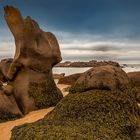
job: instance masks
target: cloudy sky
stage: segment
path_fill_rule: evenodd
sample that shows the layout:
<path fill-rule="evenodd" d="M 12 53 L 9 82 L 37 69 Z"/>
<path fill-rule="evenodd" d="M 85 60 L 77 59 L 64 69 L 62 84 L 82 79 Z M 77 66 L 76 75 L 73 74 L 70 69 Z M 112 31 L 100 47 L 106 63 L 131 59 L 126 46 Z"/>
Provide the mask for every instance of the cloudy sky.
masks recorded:
<path fill-rule="evenodd" d="M 3 13 L 3 6 L 8 5 L 12 5 L 18 7 L 21 11 L 24 16 L 25 17 L 29 15 L 37 21 L 42 29 L 53 32 L 57 37 L 60 44 L 63 60 L 78 60 L 85 61 L 93 59 L 102 60 L 112 60 L 117 61 L 123 63 L 140 63 L 140 0 L 0 0 L 0 58 L 13 57 L 14 52 L 15 48 L 13 38 L 4 20 Z"/>

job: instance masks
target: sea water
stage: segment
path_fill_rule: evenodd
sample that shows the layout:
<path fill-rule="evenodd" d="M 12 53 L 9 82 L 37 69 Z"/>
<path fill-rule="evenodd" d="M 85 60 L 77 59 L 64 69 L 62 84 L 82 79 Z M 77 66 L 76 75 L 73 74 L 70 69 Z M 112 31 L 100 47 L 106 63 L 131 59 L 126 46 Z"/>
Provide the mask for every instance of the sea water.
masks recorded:
<path fill-rule="evenodd" d="M 86 71 L 92 67 L 54 67 L 53 69 L 53 73 L 62 74 L 60 73 L 65 73 L 65 75 L 70 75 L 76 73 L 82 73 Z M 129 64 L 124 68 L 123 69 L 126 73 L 131 72 L 140 71 L 140 64 Z"/>

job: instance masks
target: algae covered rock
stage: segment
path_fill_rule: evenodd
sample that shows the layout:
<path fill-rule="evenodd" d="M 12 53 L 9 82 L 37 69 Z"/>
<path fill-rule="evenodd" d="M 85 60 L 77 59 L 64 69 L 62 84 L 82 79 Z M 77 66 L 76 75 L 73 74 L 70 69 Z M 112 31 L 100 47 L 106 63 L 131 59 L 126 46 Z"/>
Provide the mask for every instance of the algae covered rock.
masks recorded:
<path fill-rule="evenodd" d="M 48 114 L 45 118 L 34 123 L 24 125 L 16 127 L 12 130 L 12 135 L 11 140 L 25 140 L 30 139 L 43 140 L 47 139 L 52 140 L 63 140 L 61 139 L 70 140 L 84 140 L 82 139 L 91 140 L 139 140 L 140 138 L 139 131 L 140 133 L 139 124 L 140 120 L 138 112 L 138 107 L 136 103 L 135 98 L 131 97 L 127 92 L 123 93 L 120 91 L 112 92 L 114 91 L 98 90 L 93 90 L 85 92 L 74 94 L 70 94 L 61 100 L 57 105 L 53 111 Z"/>
<path fill-rule="evenodd" d="M 29 90 L 28 92 L 30 97 L 34 99 L 35 105 L 36 107 L 40 109 L 41 108 L 46 108 L 52 106 L 56 106 L 56 105 L 63 97 L 61 92 L 56 86 L 53 80 L 51 82 L 50 80 L 48 84 L 47 81 L 40 83 L 31 82 L 29 85 Z M 49 89 L 48 87 L 49 85 Z"/>
<path fill-rule="evenodd" d="M 127 88 L 129 84 L 129 79 L 126 73 L 119 67 L 118 67 L 111 65 L 106 65 L 104 66 L 100 66 L 92 68 L 82 74 L 81 75 L 77 80 L 72 86 L 70 89 L 70 92 L 73 93 L 87 91 L 93 89 L 100 89 L 113 90 Z"/>
<path fill-rule="evenodd" d="M 133 89 L 132 92 L 133 90 L 133 94 L 135 94 L 136 99 L 139 104 L 140 102 L 140 72 L 131 72 L 126 74 L 128 75 L 128 76 L 130 80 L 130 83 Z"/>

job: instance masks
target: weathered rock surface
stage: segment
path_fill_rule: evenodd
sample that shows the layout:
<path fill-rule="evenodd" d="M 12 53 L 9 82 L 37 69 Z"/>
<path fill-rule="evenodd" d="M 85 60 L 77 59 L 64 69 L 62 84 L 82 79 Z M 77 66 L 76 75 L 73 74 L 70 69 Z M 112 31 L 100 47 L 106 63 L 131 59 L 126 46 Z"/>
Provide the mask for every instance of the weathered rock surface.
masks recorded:
<path fill-rule="evenodd" d="M 14 94 L 7 95 L 7 91 L 6 89 L 4 90 L 0 90 L 0 122 L 2 122 L 13 119 L 21 117 L 22 115 L 21 111 L 20 111 L 18 106 L 17 105 L 16 101 L 13 95 Z"/>
<path fill-rule="evenodd" d="M 74 74 L 63 77 L 59 79 L 58 84 L 65 84 L 70 85 L 74 84 L 81 75 L 83 73 L 76 73 L 78 74 Z"/>
<path fill-rule="evenodd" d="M 132 86 L 139 86 L 140 88 L 140 72 L 131 72 L 127 73 L 127 74 L 130 80 Z"/>
<path fill-rule="evenodd" d="M 2 59 L 0 63 L 0 80 L 4 82 L 6 81 L 6 77 L 10 66 L 13 60 L 12 58 L 8 58 L 6 59 Z"/>
<path fill-rule="evenodd" d="M 138 115 L 138 107 L 135 101 L 135 98 L 130 97 L 129 93 L 124 93 L 119 91 L 115 92 L 106 90 L 93 90 L 85 92 L 74 94 L 70 94 L 60 101 L 53 111 L 50 113 L 43 119 L 34 123 L 24 125 L 16 127 L 12 130 L 12 136 L 11 140 L 18 140 L 35 139 L 33 138 L 40 139 L 52 139 L 63 140 L 61 139 L 70 140 L 84 140 L 82 139 L 91 140 L 140 140 L 140 130 L 139 126 L 140 119 Z"/>
<path fill-rule="evenodd" d="M 54 73 L 53 76 L 54 79 L 60 79 L 64 77 L 65 75 L 65 73 L 58 74 Z"/>
<path fill-rule="evenodd" d="M 128 75 L 128 76 L 130 80 L 130 83 L 133 89 L 132 90 L 133 94 L 135 94 L 136 99 L 139 104 L 140 102 L 140 72 L 131 72 L 126 74 Z"/>
<path fill-rule="evenodd" d="M 119 67 L 114 66 L 110 65 L 104 65 L 106 66 L 101 66 L 92 68 L 89 70 L 83 73 L 72 86 L 70 89 L 71 94 L 72 93 L 85 91 L 93 89 L 99 89 L 114 90 L 118 89 L 125 88 L 129 85 L 129 79 L 126 73 Z"/>
<path fill-rule="evenodd" d="M 2 91 L 9 96 L 11 91 L 15 98 L 17 104 L 21 112 L 25 114 L 33 110 L 40 108 L 44 108 L 56 105 L 63 97 L 62 93 L 57 88 L 53 79 L 52 72 L 52 67 L 61 61 L 61 55 L 58 43 L 56 37 L 52 33 L 41 30 L 39 26 L 36 21 L 35 21 L 29 17 L 23 18 L 19 10 L 11 6 L 7 6 L 4 8 L 5 12 L 5 19 L 13 35 L 15 40 L 16 50 L 15 55 L 13 59 L 8 59 L 2 60 L 0 64 L 0 68 L 2 75 L 7 80 L 8 86 L 6 87 L 2 87 Z"/>

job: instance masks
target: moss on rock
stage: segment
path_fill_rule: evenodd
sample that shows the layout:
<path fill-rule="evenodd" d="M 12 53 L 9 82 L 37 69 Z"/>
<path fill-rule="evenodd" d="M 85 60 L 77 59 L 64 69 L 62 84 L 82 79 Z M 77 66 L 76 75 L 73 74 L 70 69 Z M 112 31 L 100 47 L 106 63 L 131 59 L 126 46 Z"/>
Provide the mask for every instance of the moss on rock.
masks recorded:
<path fill-rule="evenodd" d="M 131 93 L 134 94 L 136 99 L 137 103 L 140 103 L 140 87 L 135 86 L 135 88 L 134 86 L 131 90 Z"/>
<path fill-rule="evenodd" d="M 5 122 L 10 120 L 14 120 L 20 118 L 22 116 L 19 114 L 13 114 L 9 112 L 6 112 L 2 111 L 4 112 L 0 111 L 0 123 Z"/>
<path fill-rule="evenodd" d="M 119 91 L 114 92 L 105 90 L 93 90 L 85 92 L 74 94 L 70 94 L 61 100 L 52 112 L 49 113 L 45 118 L 34 123 L 24 125 L 16 127 L 12 130 L 12 135 L 11 140 L 26 140 L 30 139 L 39 140 L 47 140 L 45 139 L 54 140 L 84 140 L 82 139 L 91 140 L 138 140 L 140 139 L 139 121 L 140 121 L 138 111 L 138 107 L 136 103 L 135 98 L 131 96 L 126 92 L 126 93 Z"/>
<path fill-rule="evenodd" d="M 53 80 L 51 81 L 50 79 L 49 83 L 45 82 L 40 83 L 32 82 L 29 84 L 29 91 L 28 89 L 29 96 L 33 98 L 35 102 L 36 107 L 40 108 L 44 108 L 52 106 L 55 106 L 63 97 L 62 93 L 61 92 L 56 86 Z"/>

